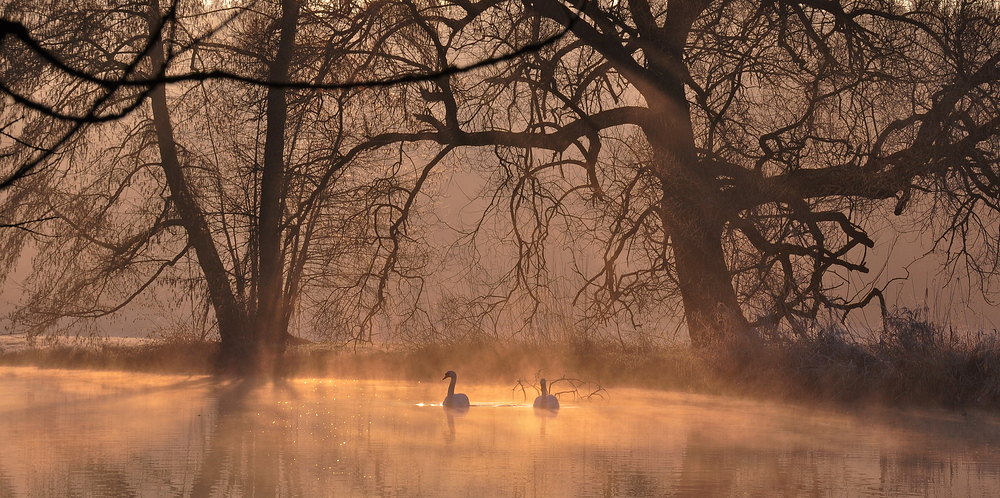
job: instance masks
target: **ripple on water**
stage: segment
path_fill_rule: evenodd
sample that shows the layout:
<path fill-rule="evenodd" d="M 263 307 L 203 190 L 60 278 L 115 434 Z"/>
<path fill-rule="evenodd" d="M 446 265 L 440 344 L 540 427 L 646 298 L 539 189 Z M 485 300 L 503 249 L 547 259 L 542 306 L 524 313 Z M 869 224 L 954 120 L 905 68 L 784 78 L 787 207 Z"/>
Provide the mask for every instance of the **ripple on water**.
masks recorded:
<path fill-rule="evenodd" d="M 510 387 L 464 386 L 473 403 L 465 414 L 442 408 L 440 384 L 337 380 L 302 380 L 251 389 L 237 383 L 216 383 L 206 378 L 0 367 L 0 496 L 142 496 L 353 495 L 509 496 L 818 495 L 948 495 L 993 496 L 1000 493 L 1000 421 L 992 414 L 930 411 L 842 413 L 781 404 L 629 389 L 614 389 L 608 402 L 564 403 L 555 414 L 538 414 L 527 400 L 511 397 Z"/>

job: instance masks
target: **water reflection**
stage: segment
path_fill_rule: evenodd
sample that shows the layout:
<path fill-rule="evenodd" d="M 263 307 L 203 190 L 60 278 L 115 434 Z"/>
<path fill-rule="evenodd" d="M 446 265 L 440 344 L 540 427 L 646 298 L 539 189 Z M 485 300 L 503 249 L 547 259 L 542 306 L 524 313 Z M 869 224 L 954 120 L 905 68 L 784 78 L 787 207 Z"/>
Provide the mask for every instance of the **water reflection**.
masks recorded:
<path fill-rule="evenodd" d="M 294 391 L 284 385 L 272 386 L 278 403 L 258 404 L 251 399 L 258 389 L 268 388 L 244 381 L 218 387 L 214 392 L 217 397 L 216 422 L 201 464 L 193 480 L 191 495 L 195 497 L 246 495 L 271 495 L 278 490 L 285 490 L 296 496 L 302 496 L 303 491 L 294 458 L 293 440 L 287 415 L 280 407 L 295 399 Z"/>
<path fill-rule="evenodd" d="M 558 414 L 558 409 L 554 409 L 539 407 L 533 407 L 533 411 L 536 417 L 543 418 L 555 418 Z"/>
<path fill-rule="evenodd" d="M 442 409 L 438 384 L 312 380 L 273 385 L 215 382 L 210 379 L 0 368 L 0 496 L 342 496 L 422 495 L 543 496 L 872 495 L 994 495 L 1000 492 L 1000 425 L 994 414 L 972 413 L 967 418 L 946 412 L 886 412 L 850 414 L 719 398 L 621 389 L 614 392 L 615 402 L 565 406 L 560 414 L 533 411 L 531 405 L 511 402 L 509 388 L 464 387 L 477 402 L 465 412 Z"/>
<path fill-rule="evenodd" d="M 461 409 L 449 408 L 445 407 L 445 413 L 447 421 L 448 430 L 444 435 L 444 440 L 447 445 L 454 443 L 456 437 L 455 418 L 460 418 L 465 416 L 468 414 L 469 408 L 468 407 Z"/>

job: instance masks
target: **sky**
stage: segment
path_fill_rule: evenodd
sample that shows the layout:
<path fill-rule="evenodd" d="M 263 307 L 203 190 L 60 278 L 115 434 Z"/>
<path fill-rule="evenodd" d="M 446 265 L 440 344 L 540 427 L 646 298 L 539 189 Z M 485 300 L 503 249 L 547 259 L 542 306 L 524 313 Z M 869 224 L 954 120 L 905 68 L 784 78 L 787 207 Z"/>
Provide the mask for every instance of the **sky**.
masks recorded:
<path fill-rule="evenodd" d="M 929 233 L 909 225 L 905 231 L 890 213 L 886 218 L 872 217 L 883 226 L 868 227 L 876 244 L 866 255 L 870 274 L 854 274 L 844 289 L 848 294 L 866 293 L 872 281 L 887 285 L 885 295 L 888 308 L 903 307 L 923 311 L 925 319 L 960 330 L 995 330 L 1000 322 L 1000 310 L 983 297 L 976 283 L 960 275 L 952 276 L 946 270 L 943 257 L 938 254 L 926 254 L 932 243 Z M 475 199 L 480 186 L 472 173 L 452 172 L 447 183 L 450 187 L 433 190 L 433 210 L 424 214 L 423 218 L 452 226 L 466 226 L 479 216 L 484 201 Z M 153 309 L 139 305 L 127 307 L 121 314 L 97 322 L 97 328 L 109 336 L 147 337 L 151 332 L 169 329 L 187 316 L 167 315 L 162 309 Z M 8 315 L 23 297 L 21 282 L 30 269 L 30 254 L 24 254 L 15 272 L 6 280 L 0 293 L 0 330 L 9 334 L 11 325 Z M 863 337 L 867 332 L 881 328 L 880 310 L 876 301 L 865 309 L 851 314 L 848 329 Z M 428 280 L 428 295 L 431 302 L 441 296 L 441 290 L 453 290 L 462 283 L 455 279 L 461 268 L 440 267 Z M 430 233 L 428 240 L 440 249 L 454 240 L 455 234 L 441 224 Z M 669 330 L 678 328 L 678 320 L 646 317 L 646 331 L 655 328 Z M 556 274 L 559 264 L 568 264 L 568 258 L 557 257 L 550 261 Z M 572 295 L 577 289 L 557 289 L 565 295 Z M 491 247 L 487 238 L 484 247 Z"/>

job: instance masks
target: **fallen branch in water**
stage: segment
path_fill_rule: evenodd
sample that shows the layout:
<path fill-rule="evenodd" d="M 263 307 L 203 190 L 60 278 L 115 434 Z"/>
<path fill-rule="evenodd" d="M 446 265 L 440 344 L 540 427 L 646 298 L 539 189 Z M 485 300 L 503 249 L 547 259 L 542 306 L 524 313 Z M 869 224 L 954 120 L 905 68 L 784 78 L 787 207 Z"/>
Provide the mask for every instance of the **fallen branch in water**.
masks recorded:
<path fill-rule="evenodd" d="M 548 381 L 548 393 L 562 399 L 562 395 L 573 394 L 573 401 L 587 400 L 592 401 L 598 396 L 602 401 L 610 398 L 609 393 L 599 382 L 575 377 L 567 377 L 564 373 L 562 377 Z M 541 370 L 535 374 L 534 382 L 527 379 L 519 379 L 512 389 L 512 396 L 519 388 L 525 401 L 529 398 L 526 392 L 529 387 L 541 395 L 541 390 L 540 386 Z M 563 390 L 556 390 L 555 386 L 560 382 Z"/>

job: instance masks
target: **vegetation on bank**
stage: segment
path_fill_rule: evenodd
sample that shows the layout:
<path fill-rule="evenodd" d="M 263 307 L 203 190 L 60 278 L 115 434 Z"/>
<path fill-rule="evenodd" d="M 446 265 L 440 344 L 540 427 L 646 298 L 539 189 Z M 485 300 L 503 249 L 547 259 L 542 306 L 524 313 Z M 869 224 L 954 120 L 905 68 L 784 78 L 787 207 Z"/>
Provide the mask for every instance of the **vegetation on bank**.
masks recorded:
<path fill-rule="evenodd" d="M 392 349 L 340 347 L 316 343 L 290 347 L 286 359 L 290 376 L 420 380 L 437 379 L 447 369 L 459 371 L 467 382 L 515 383 L 522 378 L 565 375 L 594 381 L 605 388 L 635 387 L 801 401 L 845 403 L 882 403 L 903 405 L 1000 407 L 1000 335 L 997 331 L 963 334 L 928 321 L 918 313 L 905 310 L 887 318 L 884 329 L 866 338 L 856 338 L 839 326 L 825 326 L 801 337 L 768 342 L 754 347 L 699 349 L 680 344 L 629 344 L 578 337 L 552 343 L 451 342 Z M 0 351 L 0 364 L 63 368 L 94 368 L 166 373 L 212 374 L 218 343 L 173 338 L 129 345 L 94 342 L 89 345 L 59 345 Z"/>

